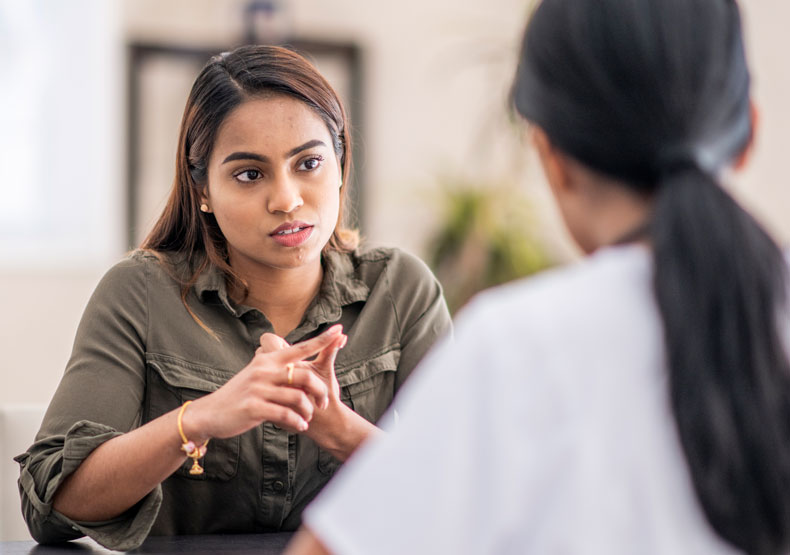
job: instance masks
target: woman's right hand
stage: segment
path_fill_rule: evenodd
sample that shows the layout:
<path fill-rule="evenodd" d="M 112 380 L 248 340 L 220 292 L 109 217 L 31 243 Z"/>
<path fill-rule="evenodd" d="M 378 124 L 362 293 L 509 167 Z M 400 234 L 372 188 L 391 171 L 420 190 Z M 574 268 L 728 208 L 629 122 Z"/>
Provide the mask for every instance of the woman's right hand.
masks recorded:
<path fill-rule="evenodd" d="M 182 423 L 186 437 L 198 444 L 210 438 L 227 438 L 241 434 L 265 421 L 273 423 L 292 432 L 305 432 L 312 417 L 315 406 L 325 407 L 328 400 L 328 389 L 324 382 L 309 369 L 300 367 L 299 362 L 320 352 L 341 334 L 343 327 L 337 324 L 314 338 L 270 353 L 259 349 L 249 364 L 218 390 L 193 402 L 184 413 Z M 288 384 L 288 366 L 289 362 L 295 365 L 292 384 Z"/>

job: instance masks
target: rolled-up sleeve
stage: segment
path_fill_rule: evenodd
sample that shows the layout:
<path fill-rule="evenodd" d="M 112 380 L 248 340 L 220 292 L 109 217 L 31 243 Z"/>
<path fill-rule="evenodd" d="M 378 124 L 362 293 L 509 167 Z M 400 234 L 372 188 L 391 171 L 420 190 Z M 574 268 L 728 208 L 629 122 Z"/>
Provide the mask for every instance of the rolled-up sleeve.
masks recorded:
<path fill-rule="evenodd" d="M 69 519 L 51 508 L 59 485 L 101 444 L 140 425 L 145 387 L 145 351 L 148 311 L 146 267 L 145 260 L 133 257 L 118 264 L 107 273 L 97 287 L 86 308 L 79 326 L 71 357 L 34 442 L 27 452 L 14 458 L 20 465 L 19 485 L 23 514 L 32 536 L 40 543 L 61 542 L 87 535 L 106 547 L 114 549 L 132 549 L 144 540 L 156 518 L 162 497 L 161 488 L 157 488 L 133 507 L 115 519 L 102 522 L 80 522 Z"/>
<path fill-rule="evenodd" d="M 19 483 L 23 515 L 35 540 L 43 544 L 60 542 L 81 537 L 87 535 L 106 547 L 121 550 L 131 549 L 139 545 L 146 537 L 156 517 L 162 498 L 161 486 L 157 487 L 134 507 L 122 515 L 112 520 L 97 522 L 74 521 L 52 509 L 54 494 L 65 478 L 72 474 L 81 463 L 98 446 L 122 433 L 101 424 L 80 420 L 63 436 L 53 436 L 37 441 L 28 452 L 15 458 L 21 468 Z"/>

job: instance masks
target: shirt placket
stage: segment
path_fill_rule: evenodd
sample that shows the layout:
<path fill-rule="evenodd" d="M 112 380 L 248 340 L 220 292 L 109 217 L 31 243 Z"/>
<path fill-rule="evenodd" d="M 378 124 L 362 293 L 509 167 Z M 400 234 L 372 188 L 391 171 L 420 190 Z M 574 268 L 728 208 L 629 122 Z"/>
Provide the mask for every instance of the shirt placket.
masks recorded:
<path fill-rule="evenodd" d="M 297 436 L 289 433 L 273 423 L 267 422 L 261 425 L 263 441 L 261 456 L 262 479 L 261 480 L 259 525 L 268 530 L 279 530 L 290 513 L 294 504 L 294 486 L 296 478 Z M 290 343 L 297 343 L 319 332 L 322 328 L 340 320 L 342 311 L 337 292 L 338 280 L 330 264 L 319 296 L 306 312 L 305 317 L 301 324 L 285 338 Z M 222 290 L 220 297 L 225 299 L 228 307 L 235 316 L 240 318 L 245 324 L 253 352 L 259 345 L 260 336 L 264 333 L 273 331 L 272 325 L 259 310 L 249 307 L 233 307 Z"/>
<path fill-rule="evenodd" d="M 279 530 L 288 514 L 292 503 L 292 490 L 295 455 L 295 438 L 280 426 L 266 421 L 262 426 L 263 447 L 261 451 L 261 459 L 262 479 L 260 483 L 260 519 L 265 528 Z M 253 350 L 257 348 L 262 333 L 273 332 L 272 326 L 261 312 L 256 309 L 243 311 L 240 316 L 247 326 L 250 342 Z"/>
<path fill-rule="evenodd" d="M 290 461 L 294 458 L 290 453 L 292 447 L 291 434 L 272 423 L 266 421 L 263 425 L 263 438 L 262 463 L 263 475 L 261 497 L 261 507 L 263 519 L 267 526 L 279 530 L 288 513 L 291 504 L 292 482 L 292 471 Z"/>

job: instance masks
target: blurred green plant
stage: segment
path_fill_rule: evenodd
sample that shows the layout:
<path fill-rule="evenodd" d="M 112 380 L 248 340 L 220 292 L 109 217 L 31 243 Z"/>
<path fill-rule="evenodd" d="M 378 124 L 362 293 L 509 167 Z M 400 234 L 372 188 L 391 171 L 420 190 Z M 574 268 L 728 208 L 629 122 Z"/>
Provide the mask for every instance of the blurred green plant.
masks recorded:
<path fill-rule="evenodd" d="M 525 194 L 513 186 L 499 185 L 475 185 L 463 182 L 446 182 L 441 189 L 440 222 L 427 249 L 427 259 L 442 285 L 450 309 L 453 314 L 475 294 L 484 289 L 535 273 L 553 265 L 553 261 L 535 234 L 535 209 Z"/>

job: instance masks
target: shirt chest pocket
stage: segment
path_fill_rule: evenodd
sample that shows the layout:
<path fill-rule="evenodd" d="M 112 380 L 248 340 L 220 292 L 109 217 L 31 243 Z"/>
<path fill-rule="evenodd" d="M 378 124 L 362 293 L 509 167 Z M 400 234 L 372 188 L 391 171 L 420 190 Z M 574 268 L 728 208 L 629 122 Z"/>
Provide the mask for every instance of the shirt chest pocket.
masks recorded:
<path fill-rule="evenodd" d="M 150 421 L 179 407 L 186 401 L 194 400 L 217 390 L 233 375 L 229 372 L 208 368 L 175 358 L 147 354 L 146 387 L 144 410 L 144 422 Z M 176 471 L 177 475 L 193 480 L 215 480 L 226 481 L 235 476 L 238 470 L 240 451 L 240 436 L 224 439 L 212 439 L 209 444 L 206 455 L 200 462 L 205 471 L 198 475 L 189 474 L 189 470 L 192 466 L 192 460 L 185 457 L 184 464 Z"/>
<path fill-rule="evenodd" d="M 389 348 L 383 352 L 369 359 L 336 368 L 337 377 L 343 401 L 359 414 L 372 423 L 376 423 L 392 402 L 394 395 L 395 374 L 397 370 L 400 357 L 400 348 Z"/>
<path fill-rule="evenodd" d="M 400 358 L 400 348 L 392 347 L 373 357 L 360 361 L 345 363 L 340 362 L 336 367 L 338 383 L 341 389 L 341 400 L 352 409 L 371 423 L 376 423 L 388 408 L 394 397 L 395 376 Z M 340 463 L 327 452 L 320 450 L 318 460 L 319 471 L 330 476 L 335 472 Z"/>

